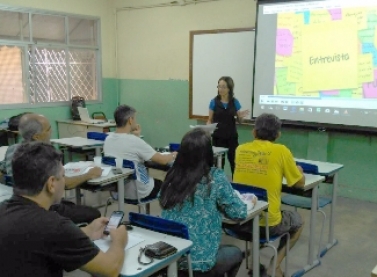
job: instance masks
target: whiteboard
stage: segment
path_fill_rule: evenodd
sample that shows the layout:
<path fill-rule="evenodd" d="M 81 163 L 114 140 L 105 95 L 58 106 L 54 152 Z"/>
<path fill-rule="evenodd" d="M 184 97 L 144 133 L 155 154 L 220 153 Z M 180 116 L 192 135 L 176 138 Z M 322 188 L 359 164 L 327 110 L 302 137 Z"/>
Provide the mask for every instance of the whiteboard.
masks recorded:
<path fill-rule="evenodd" d="M 205 119 L 208 117 L 210 100 L 214 98 L 217 94 L 217 83 L 219 78 L 223 76 L 230 76 L 235 81 L 234 94 L 241 104 L 241 111 L 246 109 L 250 111 L 249 119 L 251 119 L 252 113 L 252 97 L 253 79 L 254 57 L 254 47 L 255 31 L 251 28 L 245 29 L 218 30 L 200 31 L 190 31 L 190 76 L 189 80 L 190 100 L 189 114 L 190 118 Z"/>

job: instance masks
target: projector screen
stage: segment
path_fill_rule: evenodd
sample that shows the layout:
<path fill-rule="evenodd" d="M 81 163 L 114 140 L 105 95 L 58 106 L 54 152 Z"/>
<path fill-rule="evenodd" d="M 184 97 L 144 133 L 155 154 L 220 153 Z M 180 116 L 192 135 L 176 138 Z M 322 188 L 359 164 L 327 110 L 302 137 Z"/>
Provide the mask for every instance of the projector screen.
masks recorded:
<path fill-rule="evenodd" d="M 279 1 L 258 1 L 255 47 L 253 118 L 266 112 L 275 114 L 284 120 L 299 122 L 308 122 L 377 128 L 377 1 L 367 0 Z"/>

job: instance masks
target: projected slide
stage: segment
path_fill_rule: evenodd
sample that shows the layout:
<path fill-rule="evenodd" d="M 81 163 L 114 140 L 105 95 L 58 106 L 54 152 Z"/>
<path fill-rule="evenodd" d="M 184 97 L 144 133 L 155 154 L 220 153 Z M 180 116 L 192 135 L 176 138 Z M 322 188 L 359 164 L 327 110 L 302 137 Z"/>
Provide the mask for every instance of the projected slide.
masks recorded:
<path fill-rule="evenodd" d="M 306 122 L 337 124 L 377 128 L 377 1 L 367 0 L 327 0 L 317 1 L 305 0 L 299 1 L 266 0 L 258 2 L 255 54 L 253 100 L 253 118 L 265 112 L 271 112 L 286 120 Z"/>
<path fill-rule="evenodd" d="M 321 97 L 366 98 L 377 98 L 377 28 L 377 7 L 375 8 L 345 8 L 317 10 L 297 13 L 288 13 L 278 14 L 277 19 L 276 46 L 275 75 L 275 82 L 274 95 L 287 95 Z"/>

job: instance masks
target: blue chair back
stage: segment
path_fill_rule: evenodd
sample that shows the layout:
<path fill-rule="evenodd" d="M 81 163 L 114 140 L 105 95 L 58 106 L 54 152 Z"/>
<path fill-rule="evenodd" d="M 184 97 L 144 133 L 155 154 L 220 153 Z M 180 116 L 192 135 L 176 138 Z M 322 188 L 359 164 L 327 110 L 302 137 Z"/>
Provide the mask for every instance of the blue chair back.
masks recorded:
<path fill-rule="evenodd" d="M 301 166 L 304 172 L 305 173 L 318 175 L 319 174 L 318 171 L 318 166 L 313 164 L 302 162 L 296 162 L 296 165 Z"/>
<path fill-rule="evenodd" d="M 231 183 L 231 184 L 233 188 L 234 189 L 240 192 L 241 194 L 246 193 L 252 193 L 257 196 L 259 200 L 262 200 L 268 202 L 268 195 L 266 190 L 262 188 L 259 188 L 254 186 L 243 184 L 235 183 Z"/>
<path fill-rule="evenodd" d="M 97 132 L 87 132 L 87 137 L 88 139 L 92 139 L 97 140 L 104 141 L 108 135 L 107 133 Z"/>
<path fill-rule="evenodd" d="M 187 226 L 185 224 L 170 220 L 145 214 L 130 212 L 129 215 L 129 220 L 132 225 L 147 229 L 158 232 L 174 236 L 186 239 L 189 239 L 189 234 Z"/>
<path fill-rule="evenodd" d="M 116 166 L 115 157 L 104 156 L 103 158 L 102 156 L 102 163 L 108 165 L 112 166 Z M 128 168 L 136 170 L 133 162 L 125 159 L 123 159 L 123 168 Z M 136 172 L 134 172 L 131 176 L 132 179 L 136 180 L 137 176 L 136 177 Z"/>

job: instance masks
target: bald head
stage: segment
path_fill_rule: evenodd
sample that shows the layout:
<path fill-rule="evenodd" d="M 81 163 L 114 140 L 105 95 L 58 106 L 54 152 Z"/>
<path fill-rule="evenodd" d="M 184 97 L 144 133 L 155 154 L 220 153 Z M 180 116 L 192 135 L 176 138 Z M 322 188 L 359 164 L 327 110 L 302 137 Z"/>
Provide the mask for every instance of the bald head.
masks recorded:
<path fill-rule="evenodd" d="M 33 113 L 23 115 L 21 118 L 19 124 L 19 131 L 21 135 L 25 141 L 36 141 L 49 142 L 51 134 L 51 128 L 50 124 L 48 120 L 45 116 Z"/>

